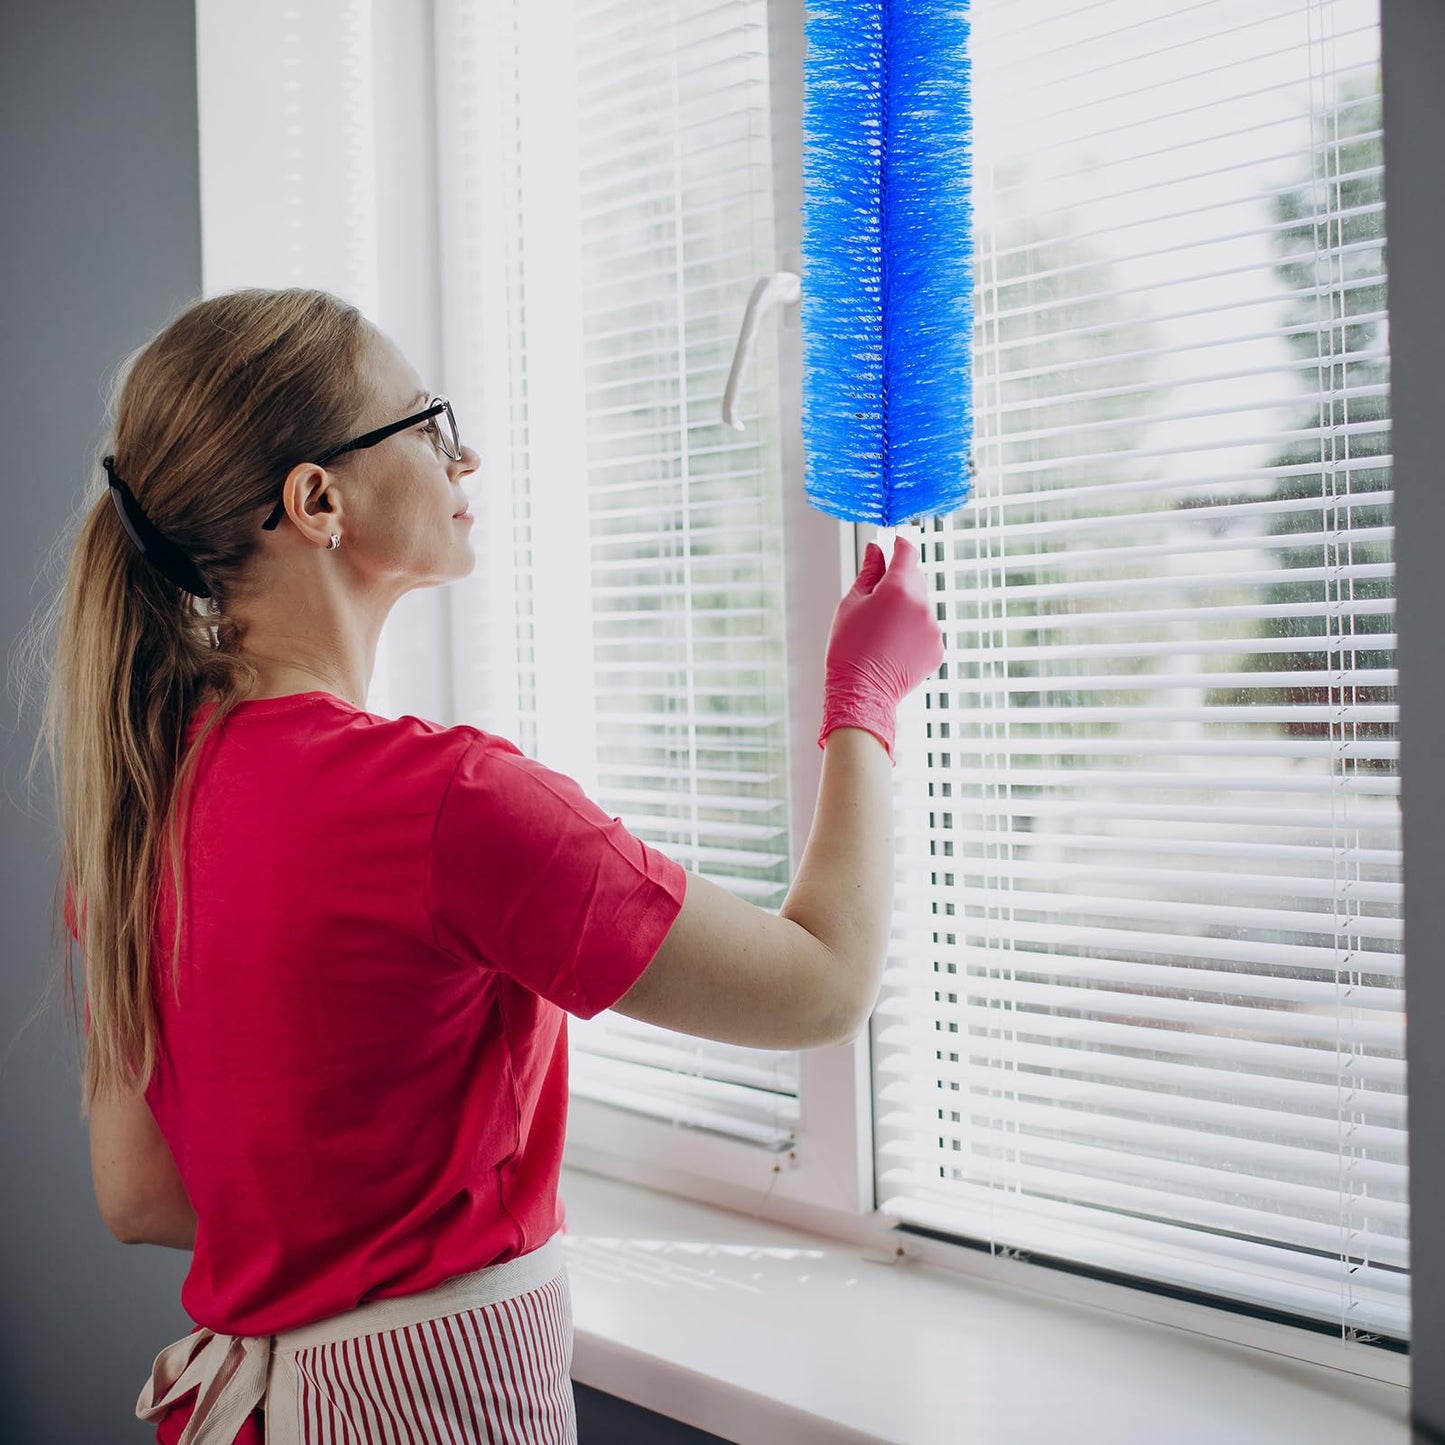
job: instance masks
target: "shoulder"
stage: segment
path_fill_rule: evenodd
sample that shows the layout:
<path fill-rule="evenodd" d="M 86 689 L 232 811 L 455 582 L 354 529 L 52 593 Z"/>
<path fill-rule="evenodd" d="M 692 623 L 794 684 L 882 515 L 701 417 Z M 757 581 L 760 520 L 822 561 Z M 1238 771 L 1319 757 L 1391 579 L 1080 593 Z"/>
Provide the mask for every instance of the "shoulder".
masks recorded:
<path fill-rule="evenodd" d="M 512 741 L 468 723 L 444 724 L 411 713 L 393 718 L 344 705 L 333 718 L 317 719 L 317 732 L 327 735 L 326 755 L 336 762 L 349 787 L 374 790 L 375 795 L 401 792 L 424 804 L 439 805 L 459 772 L 474 773 L 486 769 L 488 759 L 524 757 Z"/>

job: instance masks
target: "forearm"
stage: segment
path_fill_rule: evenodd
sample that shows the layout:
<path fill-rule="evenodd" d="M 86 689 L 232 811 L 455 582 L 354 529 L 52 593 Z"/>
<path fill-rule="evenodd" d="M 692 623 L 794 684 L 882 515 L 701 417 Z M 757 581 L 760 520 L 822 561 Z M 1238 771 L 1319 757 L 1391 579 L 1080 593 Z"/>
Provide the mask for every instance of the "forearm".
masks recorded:
<path fill-rule="evenodd" d="M 825 738 L 822 771 L 812 827 L 794 881 L 779 912 L 823 942 L 838 958 L 846 975 L 840 984 L 854 1000 L 861 1019 L 870 1014 L 880 985 L 887 952 L 894 880 L 894 836 L 890 756 L 877 738 L 860 728 L 838 727 Z"/>
<path fill-rule="evenodd" d="M 156 1201 L 148 1208 L 144 1217 L 132 1223 L 125 1235 L 125 1242 L 131 1244 L 148 1244 L 190 1251 L 194 1250 L 198 1216 L 187 1198 L 170 1196 Z"/>

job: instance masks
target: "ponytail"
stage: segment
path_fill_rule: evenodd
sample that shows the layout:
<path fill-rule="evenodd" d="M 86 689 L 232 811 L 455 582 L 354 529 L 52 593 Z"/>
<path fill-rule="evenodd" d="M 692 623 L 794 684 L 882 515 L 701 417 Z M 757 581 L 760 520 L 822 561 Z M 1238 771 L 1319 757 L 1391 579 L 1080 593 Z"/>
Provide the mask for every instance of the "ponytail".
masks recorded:
<path fill-rule="evenodd" d="M 178 991 L 183 846 L 179 826 L 202 743 L 256 685 L 257 670 L 242 654 L 233 604 L 244 595 L 265 518 L 290 467 L 346 437 L 365 405 L 359 369 L 367 322 L 355 308 L 324 291 L 245 289 L 194 303 L 123 364 L 112 398 L 110 437 L 96 455 L 94 481 L 57 543 L 69 552 L 45 615 L 27 637 L 27 681 L 40 675 L 47 635 L 55 635 L 31 777 L 43 750 L 53 771 L 62 863 L 52 902 L 52 939 L 59 939 L 61 912 L 80 941 L 89 1030 L 82 1073 L 82 1118 L 100 1091 L 148 1087 L 156 1063 L 157 1033 L 151 967 L 159 869 L 169 860 L 177 914 L 170 950 L 170 983 Z M 188 717 L 203 693 L 219 699 L 188 752 L 182 754 Z M 77 1019 L 69 938 L 59 972 Z M 123 478 L 124 496 L 101 472 L 103 454 L 110 477 Z"/>

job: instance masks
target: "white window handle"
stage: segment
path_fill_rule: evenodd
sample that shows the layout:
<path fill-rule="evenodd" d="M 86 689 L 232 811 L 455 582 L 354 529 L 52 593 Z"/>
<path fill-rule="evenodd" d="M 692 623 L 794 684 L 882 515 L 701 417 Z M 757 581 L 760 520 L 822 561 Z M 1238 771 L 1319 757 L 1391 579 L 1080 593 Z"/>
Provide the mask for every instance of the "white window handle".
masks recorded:
<path fill-rule="evenodd" d="M 744 429 L 744 424 L 736 416 L 736 395 L 741 383 L 742 374 L 752 353 L 757 328 L 764 310 L 774 302 L 793 303 L 800 299 L 801 289 L 800 276 L 790 272 L 780 272 L 768 277 L 762 277 L 755 284 L 748 300 L 722 402 L 722 420 L 738 432 Z"/>

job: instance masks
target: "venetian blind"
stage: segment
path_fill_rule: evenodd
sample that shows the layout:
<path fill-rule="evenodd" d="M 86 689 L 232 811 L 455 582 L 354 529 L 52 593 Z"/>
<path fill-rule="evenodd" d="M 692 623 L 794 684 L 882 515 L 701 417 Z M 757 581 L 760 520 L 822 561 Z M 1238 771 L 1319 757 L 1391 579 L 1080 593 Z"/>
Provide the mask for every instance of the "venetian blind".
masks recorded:
<path fill-rule="evenodd" d="M 1404 1031 L 1378 15 L 1374 0 L 974 1 L 977 477 L 969 505 L 922 533 L 949 656 L 909 714 L 896 777 L 901 832 L 894 944 L 874 1022 L 877 1191 L 880 1209 L 904 1222 L 1006 1251 L 1105 1271 L 1372 1340 L 1408 1337 Z"/>
<path fill-rule="evenodd" d="M 746 431 L 723 427 L 720 403 L 748 293 L 757 276 L 774 270 L 766 8 L 761 0 L 576 0 L 544 9 L 513 0 L 450 5 L 451 36 L 497 53 L 503 122 L 493 135 L 464 91 L 442 125 L 468 131 L 453 155 L 493 145 L 500 166 L 506 277 L 506 452 L 511 458 L 519 747 L 582 781 L 596 801 L 648 843 L 761 907 L 780 906 L 790 879 L 785 742 L 780 479 L 774 351 L 762 336 L 741 405 Z M 569 1024 L 573 1094 L 674 1123 L 780 1148 L 798 1123 L 796 1055 L 721 1045 L 606 1013 Z M 548 718 L 570 696 L 576 752 L 561 761 L 546 748 Z M 572 471 L 553 462 L 559 427 L 576 453 Z M 560 596 L 568 639 L 549 648 L 538 637 L 556 630 Z"/>

